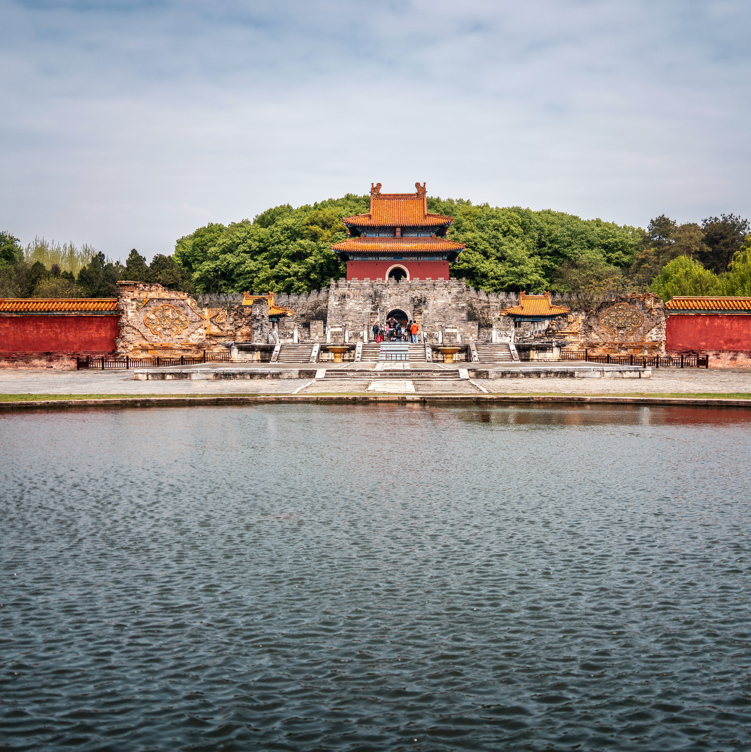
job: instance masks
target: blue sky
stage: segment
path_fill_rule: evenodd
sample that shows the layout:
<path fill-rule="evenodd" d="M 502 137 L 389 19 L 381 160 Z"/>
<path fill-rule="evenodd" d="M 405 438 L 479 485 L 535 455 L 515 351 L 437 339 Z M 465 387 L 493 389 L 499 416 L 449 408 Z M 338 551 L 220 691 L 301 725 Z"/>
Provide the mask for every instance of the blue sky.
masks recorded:
<path fill-rule="evenodd" d="M 405 191 L 426 180 L 429 194 L 506 206 L 548 208 L 642 226 L 661 212 L 685 222 L 726 211 L 751 216 L 749 115 L 751 3 L 742 1 L 642 0 L 414 1 L 162 1 L 72 0 L 25 2 L 0 0 L 0 227 L 29 242 L 36 234 L 60 241 L 87 242 L 121 260 L 133 246 L 148 257 L 173 251 L 175 239 L 210 221 L 235 222 L 281 203 L 301 204 L 368 190 L 371 182 L 382 182 L 384 191 Z"/>

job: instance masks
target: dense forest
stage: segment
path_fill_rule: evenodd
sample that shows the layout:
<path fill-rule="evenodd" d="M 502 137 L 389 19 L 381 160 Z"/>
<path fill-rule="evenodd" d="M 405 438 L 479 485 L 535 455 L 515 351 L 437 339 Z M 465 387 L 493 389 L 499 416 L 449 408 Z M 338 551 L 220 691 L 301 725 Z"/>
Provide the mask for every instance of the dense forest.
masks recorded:
<path fill-rule="evenodd" d="M 455 217 L 450 237 L 467 245 L 451 268 L 451 275 L 489 292 L 516 291 L 566 293 L 583 300 L 624 292 L 652 290 L 666 300 L 675 295 L 700 294 L 751 295 L 751 237 L 747 220 L 732 214 L 706 218 L 699 223 L 680 224 L 663 215 L 651 220 L 646 230 L 599 220 L 585 220 L 560 212 L 476 205 L 464 200 L 428 198 L 429 210 Z M 302 293 L 327 286 L 330 278 L 344 277 L 347 271 L 330 250 L 331 244 L 347 238 L 341 217 L 368 211 L 369 196 L 350 195 L 296 208 L 286 205 L 272 208 L 250 220 L 224 225 L 211 223 L 178 240 L 173 255 L 156 255 L 150 264 L 134 249 L 124 265 L 111 261 L 88 246 L 57 245 L 38 239 L 24 249 L 9 233 L 0 233 L 0 297 L 61 297 L 114 295 L 117 278 L 153 282 L 192 293 L 285 292 Z"/>
<path fill-rule="evenodd" d="M 79 248 L 72 244 L 51 243 L 39 238 L 24 248 L 17 238 L 6 232 L 0 232 L 0 297 L 78 298 L 83 297 L 112 297 L 117 295 L 117 281 L 125 279 L 158 283 L 173 289 L 194 293 L 194 288 L 189 274 L 175 262 L 174 256 L 155 255 L 150 264 L 135 249 L 131 251 L 125 265 L 106 258 L 104 254 L 87 245 Z"/>

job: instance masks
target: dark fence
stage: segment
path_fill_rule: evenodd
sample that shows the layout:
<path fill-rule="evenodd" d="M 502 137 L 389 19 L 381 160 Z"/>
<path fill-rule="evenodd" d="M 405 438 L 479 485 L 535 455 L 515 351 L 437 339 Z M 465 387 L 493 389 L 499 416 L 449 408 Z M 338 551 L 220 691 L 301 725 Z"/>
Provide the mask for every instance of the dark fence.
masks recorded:
<path fill-rule="evenodd" d="M 383 360 L 392 361 L 398 361 L 403 360 L 405 361 L 409 359 L 408 352 L 391 351 L 387 351 L 379 354 L 379 361 L 381 358 L 381 356 L 385 356 Z"/>
<path fill-rule="evenodd" d="M 106 357 L 90 357 L 83 359 L 77 359 L 77 369 L 120 370 L 135 368 L 164 367 L 170 366 L 193 365 L 210 362 L 231 362 L 230 353 L 204 353 L 199 357 L 188 357 L 184 356 L 168 358 L 159 356 L 149 359 L 131 358 L 127 356 L 118 358 Z"/>
<path fill-rule="evenodd" d="M 688 354 L 677 356 L 646 356 L 624 355 L 598 355 L 590 354 L 588 350 L 563 352 L 561 356 L 562 360 L 573 361 L 580 361 L 603 364 L 649 366 L 656 368 L 709 368 L 709 355 Z"/>

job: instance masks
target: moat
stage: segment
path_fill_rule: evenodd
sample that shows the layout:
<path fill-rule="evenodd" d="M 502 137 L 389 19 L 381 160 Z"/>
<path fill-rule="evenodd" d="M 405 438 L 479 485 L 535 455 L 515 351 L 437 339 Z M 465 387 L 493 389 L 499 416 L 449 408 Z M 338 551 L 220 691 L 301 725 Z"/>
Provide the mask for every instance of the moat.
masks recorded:
<path fill-rule="evenodd" d="M 273 405 L 256 407 L 48 412 L 0 415 L 0 745 L 15 749 L 143 749 L 418 750 L 581 749 L 737 750 L 751 746 L 751 540 L 751 411 L 693 408 L 468 408 Z"/>

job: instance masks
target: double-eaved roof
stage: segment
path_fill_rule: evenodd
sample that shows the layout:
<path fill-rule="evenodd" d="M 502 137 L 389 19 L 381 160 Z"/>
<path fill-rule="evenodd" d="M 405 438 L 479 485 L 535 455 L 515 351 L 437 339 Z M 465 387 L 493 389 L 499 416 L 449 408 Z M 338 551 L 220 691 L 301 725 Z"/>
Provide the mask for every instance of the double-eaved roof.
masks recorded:
<path fill-rule="evenodd" d="M 453 221 L 453 217 L 427 212 L 427 197 L 425 184 L 416 183 L 417 193 L 396 193 L 388 194 L 380 192 L 381 183 L 371 187 L 370 206 L 370 212 L 343 218 L 343 224 L 359 227 L 365 226 L 378 227 L 419 227 L 442 226 L 450 225 Z"/>
<path fill-rule="evenodd" d="M 751 297 L 711 296 L 676 296 L 664 305 L 669 312 L 688 312 L 751 313 Z"/>

